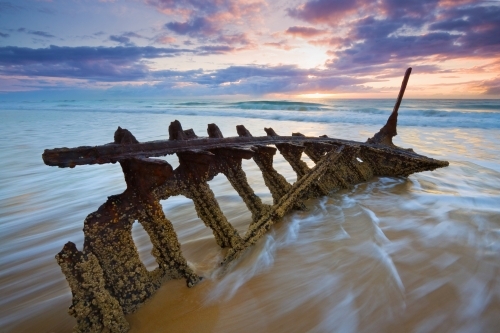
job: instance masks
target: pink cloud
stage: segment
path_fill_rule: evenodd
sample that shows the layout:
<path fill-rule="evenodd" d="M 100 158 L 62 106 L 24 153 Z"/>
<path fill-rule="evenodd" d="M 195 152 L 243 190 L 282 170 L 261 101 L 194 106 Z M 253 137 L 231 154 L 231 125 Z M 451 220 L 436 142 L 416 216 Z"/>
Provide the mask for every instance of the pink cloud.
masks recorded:
<path fill-rule="evenodd" d="M 254 45 L 255 43 L 249 38 L 248 34 L 244 33 L 238 33 L 234 34 L 231 34 L 221 35 L 214 41 L 216 42 L 223 43 L 231 45 L 239 44 L 242 45 Z"/>
<path fill-rule="evenodd" d="M 442 7 L 455 7 L 459 5 L 472 4 L 477 2 L 477 0 L 442 0 L 440 1 L 439 2 L 439 6 Z"/>
<path fill-rule="evenodd" d="M 163 35 L 156 37 L 155 40 L 156 43 L 165 44 L 171 44 L 176 42 L 176 38 L 170 36 L 164 35 Z"/>
<path fill-rule="evenodd" d="M 362 5 L 362 1 L 358 0 L 344 1 L 346 0 L 313 0 L 288 10 L 288 14 L 293 17 L 298 18 L 311 23 L 324 23 L 334 25 L 347 15 L 357 12 Z"/>
<path fill-rule="evenodd" d="M 324 46 L 339 47 L 348 44 L 348 40 L 344 38 L 338 37 L 326 37 L 324 38 L 311 40 L 307 42 L 313 45 L 320 46 Z M 332 52 L 334 51 L 327 51 L 327 53 Z"/>
<path fill-rule="evenodd" d="M 487 95 L 500 96 L 500 77 L 496 77 L 495 79 L 483 81 L 481 85 L 480 86 L 485 89 L 484 94 Z"/>
<path fill-rule="evenodd" d="M 287 51 L 296 48 L 291 46 L 284 40 L 283 41 L 277 42 L 268 42 L 264 43 L 264 46 L 266 46 L 280 49 L 287 50 Z"/>

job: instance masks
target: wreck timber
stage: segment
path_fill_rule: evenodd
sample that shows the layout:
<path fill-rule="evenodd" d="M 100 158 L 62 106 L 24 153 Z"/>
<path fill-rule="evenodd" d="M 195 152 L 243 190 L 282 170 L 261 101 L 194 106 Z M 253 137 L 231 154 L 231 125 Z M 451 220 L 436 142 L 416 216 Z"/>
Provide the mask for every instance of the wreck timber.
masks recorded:
<path fill-rule="evenodd" d="M 217 244 L 222 248 L 228 248 L 221 266 L 225 267 L 240 256 L 291 210 L 304 208 L 303 199 L 327 195 L 333 191 L 349 187 L 377 176 L 406 177 L 413 173 L 448 166 L 448 162 L 426 157 L 394 145 L 392 139 L 396 134 L 398 110 L 412 68 L 406 72 L 395 107 L 385 126 L 365 143 L 325 137 L 308 137 L 296 132 L 289 136 L 280 136 L 271 128 L 266 128 L 266 136 L 255 137 L 242 125 L 237 126 L 238 137 L 225 138 L 216 124 L 209 124 L 207 129 L 208 137 L 198 137 L 192 129 L 184 130 L 178 121 L 171 122 L 169 129 L 169 140 L 140 143 L 127 129 L 117 128 L 113 143 L 92 147 L 46 149 L 42 156 L 46 165 L 71 168 L 78 165 L 120 163 L 128 187 L 122 194 L 110 196 L 106 202 L 85 219 L 83 231 L 85 235 L 83 250 L 79 251 L 73 243 L 68 242 L 56 258 L 72 290 L 73 300 L 69 313 L 78 319 L 74 332 L 126 332 L 129 327 L 124 315 L 134 311 L 158 289 L 163 281 L 170 279 L 185 279 L 188 287 L 194 286 L 202 279 L 188 265 L 182 254 L 179 242 L 171 221 L 165 216 L 160 201 L 176 195 L 182 195 L 193 200 L 197 214 L 206 226 L 212 229 Z M 225 175 L 251 212 L 252 220 L 245 234 L 241 236 L 224 215 L 208 182 L 220 173 Z M 141 223 L 151 240 L 158 267 L 152 272 L 148 271 L 140 259 L 131 234 L 134 221 Z M 273 197 L 273 205 L 264 204 L 249 184 L 242 166 L 242 159 L 253 159 L 261 171 L 266 185 Z M 273 156 L 279 151 L 297 174 L 297 181 L 291 185 L 273 166 Z M 165 161 L 151 158 L 176 153 L 180 164 L 175 170 Z M 304 152 L 316 165 L 311 169 L 300 159 Z"/>

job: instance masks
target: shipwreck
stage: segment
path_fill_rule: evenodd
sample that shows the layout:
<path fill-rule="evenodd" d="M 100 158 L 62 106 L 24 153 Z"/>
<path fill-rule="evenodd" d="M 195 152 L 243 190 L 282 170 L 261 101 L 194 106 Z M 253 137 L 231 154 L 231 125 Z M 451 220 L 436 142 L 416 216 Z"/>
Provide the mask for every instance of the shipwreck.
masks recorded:
<path fill-rule="evenodd" d="M 394 145 L 392 139 L 396 134 L 398 111 L 411 71 L 410 67 L 406 72 L 393 112 L 381 130 L 364 143 L 326 137 L 309 137 L 297 132 L 289 136 L 280 136 L 271 128 L 265 128 L 267 136 L 253 136 L 243 125 L 237 126 L 238 137 L 224 137 L 216 124 L 208 124 L 208 137 L 198 137 L 192 129 L 184 130 L 178 121 L 172 122 L 168 130 L 170 139 L 161 141 L 139 142 L 130 131 L 119 127 L 114 134 L 114 142 L 94 147 L 61 148 L 45 150 L 42 156 L 46 165 L 72 168 L 78 165 L 120 163 L 127 187 L 122 194 L 112 196 L 96 211 L 88 215 L 84 222 L 84 245 L 81 251 L 69 241 L 55 257 L 72 290 L 73 298 L 69 313 L 78 320 L 74 332 L 126 332 L 129 328 L 125 315 L 132 312 L 155 293 L 163 281 L 170 279 L 185 279 L 188 287 L 193 287 L 202 279 L 188 265 L 183 255 L 173 224 L 165 215 L 160 202 L 171 196 L 182 195 L 192 200 L 199 218 L 211 229 L 218 245 L 227 249 L 221 266 L 225 267 L 238 258 L 255 243 L 288 212 L 304 207 L 303 200 L 327 195 L 331 192 L 365 182 L 376 176 L 406 177 L 413 173 L 448 166 L 448 162 L 426 157 Z M 220 173 L 224 174 L 251 212 L 252 220 L 245 234 L 241 236 L 224 215 L 207 182 Z M 153 245 L 152 253 L 158 265 L 154 271 L 148 271 L 140 259 L 131 234 L 134 221 L 140 222 L 148 234 Z M 252 159 L 261 171 L 265 184 L 272 194 L 273 205 L 264 204 L 249 184 L 242 166 L 242 159 Z M 297 181 L 291 185 L 273 166 L 273 157 L 278 150 L 297 174 Z M 176 154 L 180 164 L 175 170 L 164 160 L 150 158 Z M 304 152 L 316 165 L 311 169 L 301 158 Z"/>

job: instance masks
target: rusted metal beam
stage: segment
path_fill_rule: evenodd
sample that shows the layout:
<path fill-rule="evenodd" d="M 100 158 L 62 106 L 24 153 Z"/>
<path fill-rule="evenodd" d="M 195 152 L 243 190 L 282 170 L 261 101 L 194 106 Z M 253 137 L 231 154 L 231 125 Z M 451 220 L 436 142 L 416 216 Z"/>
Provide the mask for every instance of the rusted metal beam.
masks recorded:
<path fill-rule="evenodd" d="M 388 147 L 381 144 L 377 145 L 372 144 L 340 139 L 317 137 L 279 136 L 264 136 L 260 137 L 238 137 L 216 138 L 200 138 L 191 140 L 159 141 L 153 141 L 141 143 L 121 144 L 111 143 L 99 146 L 83 146 L 75 148 L 64 148 L 46 149 L 42 155 L 44 163 L 49 166 L 68 167 L 72 168 L 78 165 L 86 165 L 112 163 L 127 159 L 139 157 L 157 157 L 184 152 L 187 150 L 207 150 L 219 148 L 243 147 L 247 146 L 264 145 L 274 145 L 284 143 L 326 143 L 349 146 L 364 147 L 370 148 L 375 147 L 382 151 L 410 157 L 421 157 L 423 156 L 397 147 Z"/>
<path fill-rule="evenodd" d="M 413 68 L 408 68 L 403 79 L 397 99 L 395 105 L 391 114 L 385 126 L 381 128 L 381 130 L 372 137 L 368 139 L 367 143 L 378 144 L 382 144 L 390 146 L 394 146 L 392 138 L 397 135 L 397 125 L 398 111 L 404 95 L 412 69 Z"/>

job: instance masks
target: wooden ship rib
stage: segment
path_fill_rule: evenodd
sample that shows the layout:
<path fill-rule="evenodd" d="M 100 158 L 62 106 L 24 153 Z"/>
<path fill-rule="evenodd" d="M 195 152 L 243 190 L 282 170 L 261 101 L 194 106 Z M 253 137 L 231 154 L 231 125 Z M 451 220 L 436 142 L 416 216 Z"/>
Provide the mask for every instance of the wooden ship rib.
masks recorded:
<path fill-rule="evenodd" d="M 113 143 L 94 147 L 62 148 L 47 150 L 41 155 L 48 166 L 69 167 L 91 164 L 120 163 L 128 188 L 121 194 L 112 196 L 96 211 L 88 215 L 84 223 L 84 244 L 81 252 L 69 241 L 56 258 L 72 290 L 73 300 L 69 312 L 78 319 L 74 332 L 125 332 L 130 328 L 124 316 L 132 312 L 155 293 L 163 281 L 170 279 L 185 279 L 188 287 L 193 287 L 202 279 L 188 265 L 182 254 L 179 242 L 172 223 L 164 214 L 160 201 L 176 195 L 182 195 L 193 200 L 197 214 L 207 227 L 211 228 L 218 246 L 228 249 L 221 265 L 225 267 L 248 249 L 288 212 L 304 207 L 302 201 L 308 198 L 323 196 L 340 189 L 347 188 L 377 176 L 406 177 L 413 173 L 448 166 L 448 162 L 422 156 L 409 149 L 398 148 L 391 141 L 396 134 L 398 110 L 411 71 L 411 67 L 406 72 L 396 104 L 385 126 L 365 143 L 325 137 L 310 137 L 297 133 L 287 136 L 280 136 L 271 128 L 265 128 L 266 136 L 255 137 L 242 125 L 237 126 L 238 137 L 224 138 L 216 124 L 209 124 L 207 129 L 208 137 L 198 137 L 192 129 L 184 130 L 178 121 L 171 122 L 169 129 L 169 140 L 140 143 L 128 130 L 119 127 L 115 132 Z M 224 174 L 251 212 L 252 220 L 245 234 L 241 237 L 224 215 L 208 183 L 214 176 Z M 152 253 L 159 264 L 154 271 L 148 271 L 140 259 L 131 234 L 134 221 L 140 222 L 148 234 L 153 245 Z M 272 194 L 273 205 L 264 204 L 249 184 L 242 166 L 242 159 L 253 159 L 261 171 L 266 185 Z M 297 181 L 291 185 L 273 166 L 273 156 L 279 151 L 297 174 Z M 175 153 L 180 161 L 175 171 L 167 161 L 151 158 Z M 300 158 L 304 152 L 316 164 L 312 169 Z"/>

